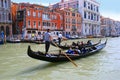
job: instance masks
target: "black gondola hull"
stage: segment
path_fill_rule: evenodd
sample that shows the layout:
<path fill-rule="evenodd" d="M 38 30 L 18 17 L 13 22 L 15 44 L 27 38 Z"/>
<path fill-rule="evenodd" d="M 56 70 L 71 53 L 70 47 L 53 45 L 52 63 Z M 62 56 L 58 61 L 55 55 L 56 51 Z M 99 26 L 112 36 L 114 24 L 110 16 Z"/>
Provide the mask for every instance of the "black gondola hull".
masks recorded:
<path fill-rule="evenodd" d="M 57 53 L 59 54 L 54 54 L 46 55 L 42 52 L 38 51 L 39 52 L 35 52 L 31 50 L 30 46 L 28 46 L 28 48 L 27 53 L 29 57 L 40 60 L 51 62 L 58 62 L 69 61 L 69 59 L 63 54 L 61 54 Z M 79 54 L 72 54 L 66 55 L 73 60 L 81 58 L 86 57 L 90 55 L 92 55 L 98 52 L 103 49 L 106 45 L 107 41 L 107 39 L 105 43 L 103 43 L 99 44 L 95 46 L 93 46 L 97 48 L 95 49 L 94 50 Z"/>

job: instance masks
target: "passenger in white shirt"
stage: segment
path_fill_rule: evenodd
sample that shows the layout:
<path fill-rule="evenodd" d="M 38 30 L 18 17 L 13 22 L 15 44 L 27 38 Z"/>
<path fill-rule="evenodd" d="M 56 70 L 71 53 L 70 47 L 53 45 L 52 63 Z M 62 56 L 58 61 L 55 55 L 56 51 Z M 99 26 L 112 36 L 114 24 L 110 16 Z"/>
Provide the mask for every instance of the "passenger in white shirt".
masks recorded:
<path fill-rule="evenodd" d="M 58 37 L 59 45 L 60 45 L 62 37 L 62 34 L 61 31 L 58 35 Z"/>

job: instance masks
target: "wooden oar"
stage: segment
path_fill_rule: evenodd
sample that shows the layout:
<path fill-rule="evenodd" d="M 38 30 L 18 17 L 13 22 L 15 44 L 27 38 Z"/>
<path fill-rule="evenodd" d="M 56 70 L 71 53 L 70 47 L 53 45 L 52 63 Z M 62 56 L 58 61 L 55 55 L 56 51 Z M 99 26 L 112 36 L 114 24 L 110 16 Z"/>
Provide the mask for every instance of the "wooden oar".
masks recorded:
<path fill-rule="evenodd" d="M 77 67 L 77 65 L 69 56 L 68 57 L 66 53 L 62 52 L 72 63 Z M 56 47 L 57 47 L 62 51 L 62 49 L 57 46 L 57 44 L 56 43 L 52 41 L 54 45 L 55 43 Z"/>

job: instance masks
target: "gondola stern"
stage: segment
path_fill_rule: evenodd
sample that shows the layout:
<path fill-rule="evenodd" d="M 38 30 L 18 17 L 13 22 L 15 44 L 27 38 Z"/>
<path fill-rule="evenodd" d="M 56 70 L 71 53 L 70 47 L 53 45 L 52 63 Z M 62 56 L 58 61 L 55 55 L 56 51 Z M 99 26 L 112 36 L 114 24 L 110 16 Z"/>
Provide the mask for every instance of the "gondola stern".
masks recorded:
<path fill-rule="evenodd" d="M 107 44 L 108 39 L 106 39 L 105 44 Z"/>
<path fill-rule="evenodd" d="M 31 52 L 31 48 L 29 44 L 28 47 L 27 53 L 29 54 Z"/>
<path fill-rule="evenodd" d="M 101 43 L 101 39 L 100 38 L 99 43 Z"/>

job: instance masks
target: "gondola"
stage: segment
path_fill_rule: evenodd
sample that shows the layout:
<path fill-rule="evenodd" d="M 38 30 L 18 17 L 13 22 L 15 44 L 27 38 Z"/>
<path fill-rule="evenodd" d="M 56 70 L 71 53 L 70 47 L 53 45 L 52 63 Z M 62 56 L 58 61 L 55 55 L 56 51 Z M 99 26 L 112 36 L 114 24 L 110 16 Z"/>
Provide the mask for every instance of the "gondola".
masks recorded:
<path fill-rule="evenodd" d="M 44 44 L 46 42 L 44 41 L 40 40 L 42 41 L 33 41 L 33 43 L 38 44 Z"/>
<path fill-rule="evenodd" d="M 40 60 L 51 62 L 58 62 L 69 61 L 69 59 L 63 54 L 65 54 L 67 53 L 62 54 L 64 53 L 59 53 L 57 54 L 58 53 L 54 54 L 47 55 L 49 54 L 45 55 L 43 52 L 37 51 L 39 52 L 35 52 L 31 50 L 30 46 L 28 46 L 28 48 L 27 53 L 29 57 Z M 103 43 L 100 43 L 100 44 L 93 46 L 96 47 L 92 49 L 94 50 L 86 51 L 85 53 L 75 54 L 68 54 L 66 55 L 73 60 L 88 56 L 96 53 L 101 50 L 106 46 L 107 40 Z"/>
<path fill-rule="evenodd" d="M 52 45 L 56 47 L 58 47 L 64 50 L 66 50 L 70 48 L 71 46 L 74 50 L 75 46 L 65 45 L 60 45 L 56 43 L 53 41 L 52 40 L 51 45 Z M 85 44 L 79 47 L 82 47 L 80 48 L 85 47 L 91 47 L 97 45 L 102 41 L 100 39 L 99 42 L 92 45 L 89 45 Z"/>
<path fill-rule="evenodd" d="M 20 43 L 22 41 L 19 39 L 15 39 L 17 40 L 11 39 L 6 41 L 9 43 Z"/>
<path fill-rule="evenodd" d="M 22 43 L 32 43 L 39 44 L 43 44 L 46 43 L 42 40 L 21 40 Z"/>
<path fill-rule="evenodd" d="M 4 44 L 4 41 L 2 40 L 0 40 L 0 45 Z"/>

